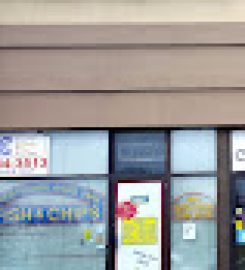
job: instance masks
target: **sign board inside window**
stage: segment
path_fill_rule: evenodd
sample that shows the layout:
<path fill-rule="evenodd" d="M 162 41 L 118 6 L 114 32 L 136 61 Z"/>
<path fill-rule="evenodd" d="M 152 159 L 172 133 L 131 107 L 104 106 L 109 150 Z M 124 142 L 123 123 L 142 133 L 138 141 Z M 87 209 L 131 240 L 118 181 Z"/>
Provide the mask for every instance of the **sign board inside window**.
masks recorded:
<path fill-rule="evenodd" d="M 245 169 L 245 132 L 243 131 L 234 131 L 232 135 L 232 167 L 233 171 L 244 171 Z"/>
<path fill-rule="evenodd" d="M 40 135 L 33 135 L 25 134 L 17 135 L 2 134 L 0 137 L 0 175 L 4 176 L 19 175 L 47 174 L 49 170 L 49 154 L 50 142 L 48 136 Z"/>

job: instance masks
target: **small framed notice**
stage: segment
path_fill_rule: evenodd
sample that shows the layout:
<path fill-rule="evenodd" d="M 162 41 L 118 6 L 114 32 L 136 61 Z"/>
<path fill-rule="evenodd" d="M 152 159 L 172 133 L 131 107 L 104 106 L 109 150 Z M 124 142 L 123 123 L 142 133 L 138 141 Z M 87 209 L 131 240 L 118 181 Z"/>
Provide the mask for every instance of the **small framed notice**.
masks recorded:
<path fill-rule="evenodd" d="M 196 238 L 196 224 L 194 223 L 187 222 L 189 223 L 183 223 L 183 239 L 186 240 L 195 240 Z"/>

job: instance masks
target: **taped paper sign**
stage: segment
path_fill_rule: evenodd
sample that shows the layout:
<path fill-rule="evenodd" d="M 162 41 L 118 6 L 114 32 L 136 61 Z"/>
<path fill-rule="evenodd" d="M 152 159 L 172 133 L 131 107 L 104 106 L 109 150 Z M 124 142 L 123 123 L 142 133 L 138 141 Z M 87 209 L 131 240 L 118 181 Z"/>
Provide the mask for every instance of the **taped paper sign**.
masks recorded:
<path fill-rule="evenodd" d="M 236 239 L 236 244 L 240 245 L 244 245 L 245 243 L 245 213 L 245 209 L 240 207 L 237 207 L 235 211 L 236 215 L 235 227 Z"/>
<path fill-rule="evenodd" d="M 149 203 L 149 196 L 147 195 L 139 195 L 137 196 L 131 196 L 130 199 L 131 202 L 137 205 L 140 205 Z"/>
<path fill-rule="evenodd" d="M 186 240 L 192 240 L 196 239 L 196 224 L 194 223 L 183 223 L 183 239 Z"/>
<path fill-rule="evenodd" d="M 130 220 L 126 220 L 126 218 L 123 222 L 122 231 L 122 243 L 125 245 L 152 245 L 157 244 L 158 239 L 157 232 L 157 218 L 145 217 L 138 217 Z"/>

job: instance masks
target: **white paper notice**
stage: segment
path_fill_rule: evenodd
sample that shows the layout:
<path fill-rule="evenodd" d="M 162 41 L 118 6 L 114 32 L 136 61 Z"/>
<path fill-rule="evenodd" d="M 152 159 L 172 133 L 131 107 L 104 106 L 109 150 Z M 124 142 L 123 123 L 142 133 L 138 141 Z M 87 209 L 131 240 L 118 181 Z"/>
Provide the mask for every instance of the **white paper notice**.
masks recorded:
<path fill-rule="evenodd" d="M 244 171 L 245 169 L 245 132 L 243 131 L 233 131 L 232 136 L 232 165 L 233 171 Z"/>
<path fill-rule="evenodd" d="M 186 240 L 192 240 L 196 239 L 196 224 L 194 223 L 183 223 L 183 239 Z"/>
<path fill-rule="evenodd" d="M 47 174 L 49 170 L 49 153 L 50 141 L 48 136 L 42 135 L 35 135 L 25 134 L 17 135 L 0 134 L 0 176 L 7 175 L 18 175 L 41 174 Z"/>

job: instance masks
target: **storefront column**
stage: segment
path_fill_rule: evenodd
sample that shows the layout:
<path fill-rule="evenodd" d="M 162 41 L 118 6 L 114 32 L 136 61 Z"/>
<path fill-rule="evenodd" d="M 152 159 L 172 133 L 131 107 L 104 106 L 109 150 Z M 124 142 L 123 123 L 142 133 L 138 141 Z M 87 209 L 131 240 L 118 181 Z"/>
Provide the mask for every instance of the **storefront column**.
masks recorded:
<path fill-rule="evenodd" d="M 231 215 L 230 192 L 230 172 L 229 151 L 230 147 L 229 138 L 229 131 L 221 128 L 218 132 L 217 150 L 218 152 L 218 207 L 217 211 L 218 215 L 218 250 L 217 254 L 218 258 L 218 269 L 227 270 L 231 269 L 230 259 L 231 237 Z"/>

